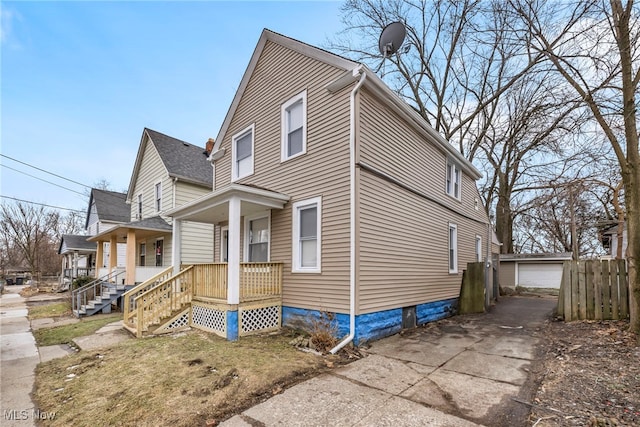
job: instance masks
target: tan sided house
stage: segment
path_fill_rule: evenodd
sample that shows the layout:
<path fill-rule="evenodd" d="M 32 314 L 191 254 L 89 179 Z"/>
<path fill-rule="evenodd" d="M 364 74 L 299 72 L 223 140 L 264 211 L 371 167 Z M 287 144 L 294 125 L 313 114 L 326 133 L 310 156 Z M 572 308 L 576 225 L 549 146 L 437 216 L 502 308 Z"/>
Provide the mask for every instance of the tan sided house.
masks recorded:
<path fill-rule="evenodd" d="M 174 325 L 188 324 L 234 339 L 245 334 L 286 325 L 303 326 L 326 313 L 334 313 L 343 340 L 335 350 L 352 340 L 356 344 L 395 333 L 403 328 L 449 316 L 457 306 L 463 270 L 468 262 L 484 261 L 490 253 L 489 223 L 475 183 L 482 175 L 366 66 L 264 29 L 208 158 L 213 166 L 213 182 L 208 194 L 162 212 L 172 218 L 174 277 L 164 286 L 135 297 L 137 304 L 125 318 L 139 335 L 159 319 L 158 312 L 175 315 L 169 322 Z M 193 250 L 183 242 L 190 236 L 187 225 L 194 222 L 215 226 L 214 264 L 192 266 Z M 154 181 L 141 179 L 131 179 L 152 190 Z M 129 194 L 134 208 L 138 189 L 133 184 Z M 165 301 L 181 301 L 164 309 Z M 138 238 L 132 228 L 128 242 Z"/>
<path fill-rule="evenodd" d="M 125 201 L 128 209 L 126 221 L 112 224 L 109 228 L 97 230 L 95 235 L 87 239 L 92 242 L 98 242 L 97 259 L 107 259 L 109 263 L 101 273 L 107 272 L 111 276 L 105 281 L 118 283 L 125 290 L 140 284 L 147 286 L 168 278 L 173 270 L 172 249 L 175 243 L 172 234 L 172 219 L 166 215 L 167 211 L 210 192 L 212 184 L 212 168 L 204 148 L 196 146 L 149 129 L 144 128 Z M 187 222 L 183 225 L 180 251 L 185 262 L 204 263 L 213 261 L 213 225 Z M 126 249 L 124 269 L 118 268 L 116 247 L 124 244 Z M 99 298 L 95 299 L 95 305 L 89 300 L 101 291 L 92 291 L 90 298 L 80 298 L 91 306 L 93 313 L 97 309 Z M 102 247 L 109 247 L 112 254 L 108 257 L 103 257 Z M 94 191 L 93 196 L 100 195 Z"/>

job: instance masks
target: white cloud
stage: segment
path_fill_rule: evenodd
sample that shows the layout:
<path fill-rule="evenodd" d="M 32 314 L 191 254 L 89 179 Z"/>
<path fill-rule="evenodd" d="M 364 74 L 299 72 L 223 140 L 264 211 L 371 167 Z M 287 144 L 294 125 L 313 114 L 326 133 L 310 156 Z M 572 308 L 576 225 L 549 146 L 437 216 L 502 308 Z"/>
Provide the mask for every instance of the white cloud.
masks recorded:
<path fill-rule="evenodd" d="M 22 16 L 17 11 L 9 9 L 5 6 L 0 7 L 0 17 L 1 21 L 0 26 L 0 41 L 3 46 L 14 48 L 20 48 L 21 45 L 15 36 L 14 29 L 14 23 L 22 21 Z"/>

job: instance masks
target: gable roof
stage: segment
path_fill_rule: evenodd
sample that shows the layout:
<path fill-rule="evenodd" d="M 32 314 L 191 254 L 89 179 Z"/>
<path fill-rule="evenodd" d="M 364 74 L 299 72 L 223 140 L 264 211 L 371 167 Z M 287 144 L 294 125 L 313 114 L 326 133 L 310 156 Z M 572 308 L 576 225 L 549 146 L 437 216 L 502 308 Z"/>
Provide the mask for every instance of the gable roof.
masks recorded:
<path fill-rule="evenodd" d="M 87 241 L 88 236 L 84 235 L 62 235 L 62 236 L 58 251 L 58 254 L 62 254 L 61 250 L 64 244 L 66 247 L 66 252 L 70 251 L 93 252 L 97 251 L 96 243 Z"/>
<path fill-rule="evenodd" d="M 130 221 L 130 208 L 126 203 L 127 194 L 123 193 L 92 188 L 91 191 L 85 224 L 85 230 L 88 226 L 92 206 L 95 202 L 96 211 L 99 221 L 106 222 L 124 223 Z"/>
<path fill-rule="evenodd" d="M 213 183 L 213 172 L 204 147 L 200 147 L 187 142 L 144 127 L 129 187 L 127 199 L 129 202 L 133 196 L 134 184 L 138 174 L 147 142 L 152 143 L 156 149 L 165 168 L 169 176 L 178 180 L 187 182 L 205 187 L 211 188 Z"/>
<path fill-rule="evenodd" d="M 218 134 L 209 159 L 214 160 L 245 90 L 268 40 L 306 56 L 344 70 L 345 72 L 341 77 L 327 86 L 327 90 L 334 92 L 358 81 L 362 72 L 367 75 L 363 84 L 381 99 L 385 105 L 405 119 L 409 125 L 446 154 L 454 158 L 460 166 L 468 175 L 477 180 L 482 177 L 482 173 L 451 144 L 435 131 L 421 115 L 394 92 L 371 70 L 366 65 L 358 63 L 335 54 L 274 32 L 265 28 L 261 35 Z"/>

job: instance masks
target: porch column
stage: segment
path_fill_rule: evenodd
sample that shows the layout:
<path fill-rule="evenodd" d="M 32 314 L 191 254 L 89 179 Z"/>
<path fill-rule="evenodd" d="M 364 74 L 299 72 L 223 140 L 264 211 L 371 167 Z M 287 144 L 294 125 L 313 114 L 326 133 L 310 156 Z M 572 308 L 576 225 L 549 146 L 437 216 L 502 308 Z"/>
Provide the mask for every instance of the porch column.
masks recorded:
<path fill-rule="evenodd" d="M 126 254 L 126 261 L 125 284 L 128 285 L 135 285 L 136 269 L 136 249 L 137 245 L 136 240 L 135 230 L 129 229 L 127 231 Z"/>
<path fill-rule="evenodd" d="M 227 265 L 228 271 L 228 276 L 227 303 L 232 306 L 227 312 L 227 339 L 233 341 L 237 340 L 239 335 L 238 312 L 240 280 L 240 231 L 241 209 L 241 201 L 237 196 L 233 196 L 229 201 L 228 241 L 228 261 Z"/>
<path fill-rule="evenodd" d="M 117 237 L 114 232 L 114 234 L 110 236 L 110 240 L 109 265 L 109 274 L 111 274 L 117 266 Z M 111 275 L 109 278 L 112 279 Z"/>
<path fill-rule="evenodd" d="M 103 265 L 104 259 L 104 242 L 102 241 L 98 241 L 97 244 L 96 264 L 95 271 L 95 278 L 99 278 L 100 276 L 100 269 Z"/>
<path fill-rule="evenodd" d="M 77 278 L 78 276 L 78 270 L 77 272 L 78 266 L 78 252 L 76 251 L 73 252 L 72 261 L 72 278 Z"/>
<path fill-rule="evenodd" d="M 239 304 L 240 268 L 240 229 L 241 207 L 241 203 L 239 198 L 235 196 L 229 200 L 228 242 L 228 279 L 227 304 Z"/>
<path fill-rule="evenodd" d="M 177 219 L 173 219 L 172 228 L 172 255 L 173 275 L 179 274 L 181 263 L 181 229 L 182 221 Z"/>

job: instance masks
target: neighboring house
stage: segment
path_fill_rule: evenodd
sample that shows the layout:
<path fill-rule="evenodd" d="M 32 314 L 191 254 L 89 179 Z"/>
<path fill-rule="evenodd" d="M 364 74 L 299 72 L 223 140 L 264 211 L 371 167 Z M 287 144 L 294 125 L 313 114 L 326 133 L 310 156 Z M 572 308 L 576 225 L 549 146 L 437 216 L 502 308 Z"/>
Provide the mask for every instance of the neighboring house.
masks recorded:
<path fill-rule="evenodd" d="M 617 225 L 601 232 L 601 240 L 604 248 L 607 252 L 608 256 L 613 259 L 622 258 L 626 258 L 627 247 L 628 243 L 627 230 L 627 225 L 625 221 L 621 238 L 622 242 L 621 246 L 622 250 L 619 255 L 619 248 L 620 236 Z"/>
<path fill-rule="evenodd" d="M 324 315 L 334 316 L 340 335 L 347 334 L 357 344 L 450 315 L 456 310 L 463 273 L 468 262 L 484 261 L 491 252 L 490 224 L 475 184 L 482 174 L 366 66 L 264 29 L 216 140 L 210 158 L 215 173 L 211 192 L 165 213 L 173 218 L 174 236 L 187 237 L 185 222 L 192 221 L 215 226 L 216 277 L 195 282 L 190 314 L 185 312 L 192 325 L 233 339 L 251 331 L 284 325 L 303 326 Z M 187 264 L 185 253 L 174 252 L 174 265 Z M 221 291 L 216 297 L 201 286 Z M 135 204 L 136 189 L 129 192 Z"/>
<path fill-rule="evenodd" d="M 209 192 L 212 184 L 212 169 L 204 147 L 199 147 L 146 128 L 143 131 L 126 198 L 128 222 L 116 224 L 107 230 L 98 232 L 90 241 L 126 245 L 126 258 L 124 272 L 118 276 L 117 283 L 132 285 L 143 282 L 173 265 L 172 256 L 173 244 L 171 218 L 166 215 L 167 211 Z M 208 224 L 187 224 L 183 227 L 182 244 L 180 248 L 183 262 L 198 263 L 213 261 L 213 226 Z M 108 269 L 111 271 L 118 266 L 111 259 Z"/>
<path fill-rule="evenodd" d="M 84 238 L 102 233 L 116 226 L 130 221 L 130 208 L 126 202 L 126 193 L 117 192 L 92 188 L 86 215 L 85 230 L 87 234 Z M 109 271 L 111 253 L 110 246 L 110 242 L 102 242 L 101 255 L 96 261 L 98 271 L 95 272 L 100 277 L 106 275 Z M 115 264 L 116 268 L 124 269 L 126 260 L 126 245 L 119 242 L 116 246 Z"/>
<path fill-rule="evenodd" d="M 63 235 L 59 247 L 58 254 L 62 255 L 62 272 L 60 282 L 61 285 L 71 283 L 72 280 L 83 276 L 95 276 L 95 270 L 96 243 L 87 241 L 87 235 Z"/>
<path fill-rule="evenodd" d="M 504 254 L 500 255 L 500 285 L 503 287 L 515 288 L 517 286 L 532 288 L 552 288 L 559 289 L 561 284 L 563 268 L 563 262 L 572 260 L 572 253 L 551 253 L 549 254 Z"/>

